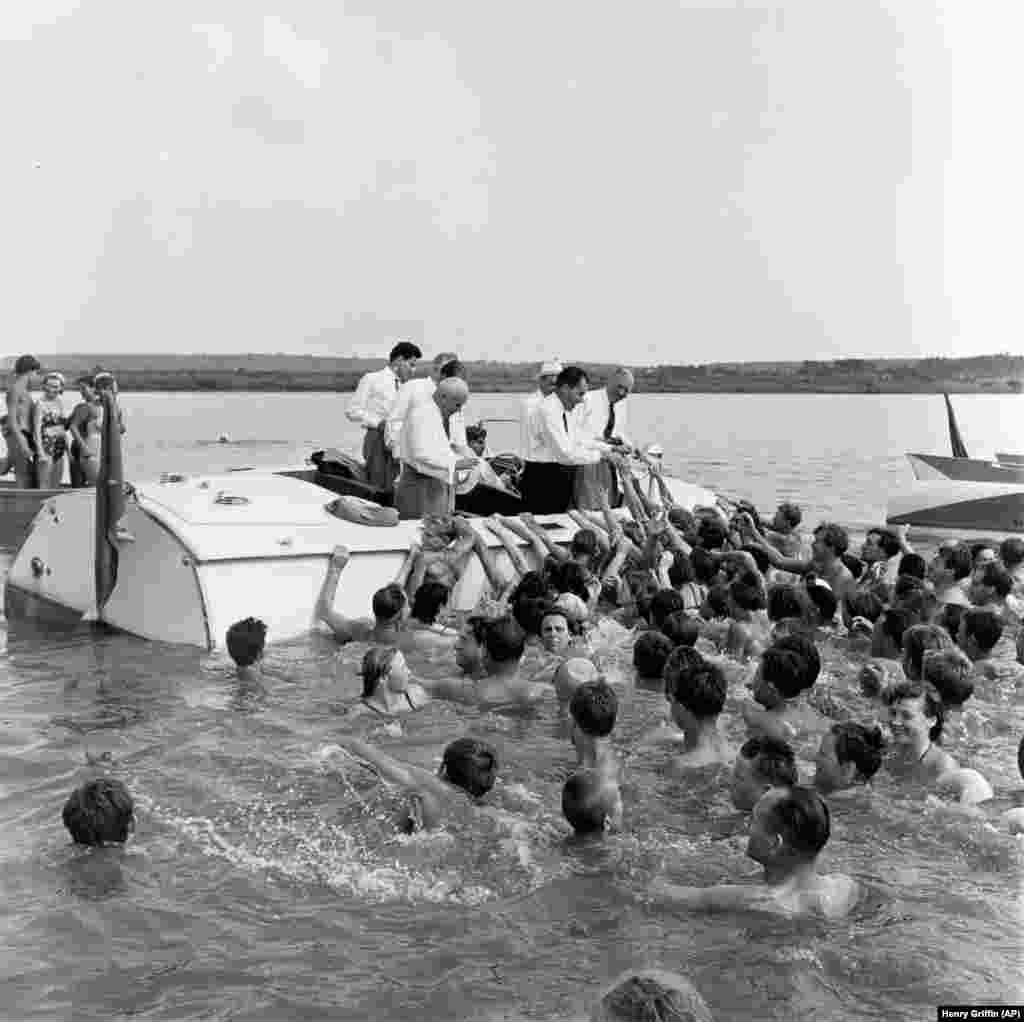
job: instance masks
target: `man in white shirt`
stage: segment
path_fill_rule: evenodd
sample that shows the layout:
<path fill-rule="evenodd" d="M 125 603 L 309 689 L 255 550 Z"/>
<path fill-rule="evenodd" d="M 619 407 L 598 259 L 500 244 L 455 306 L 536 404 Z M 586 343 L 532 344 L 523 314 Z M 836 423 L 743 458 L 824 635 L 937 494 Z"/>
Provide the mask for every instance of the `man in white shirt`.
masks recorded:
<path fill-rule="evenodd" d="M 539 402 L 531 419 L 532 460 L 527 461 L 522 478 L 522 496 L 527 509 L 537 513 L 558 513 L 566 511 L 572 505 L 576 473 L 579 466 L 598 463 L 611 449 L 611 445 L 604 441 L 581 434 L 578 419 L 572 412 L 586 396 L 588 380 L 584 369 L 569 365 L 558 374 L 554 391 Z"/>
<path fill-rule="evenodd" d="M 626 434 L 626 400 L 634 387 L 634 376 L 628 369 L 620 367 L 611 374 L 604 387 L 589 391 L 578 411 L 581 435 L 592 440 L 601 440 L 613 446 L 621 453 L 628 453 L 633 449 Z M 577 475 L 576 486 L 576 506 L 583 509 L 597 510 L 601 508 L 601 491 L 606 495 L 610 504 L 614 506 L 620 501 L 616 475 L 609 462 L 601 461 L 594 464 L 583 466 Z"/>
<path fill-rule="evenodd" d="M 563 368 L 558 359 L 545 362 L 541 365 L 536 377 L 538 386 L 536 390 L 527 396 L 523 401 L 521 416 L 521 455 L 524 461 L 532 461 L 532 445 L 531 420 L 534 412 L 541 401 L 554 391 L 556 378 Z"/>
<path fill-rule="evenodd" d="M 430 397 L 434 392 L 439 381 L 443 377 L 444 372 L 446 366 L 458 362 L 458 356 L 451 352 L 441 352 L 434 357 L 427 376 L 410 379 L 401 386 L 386 416 L 385 439 L 392 453 L 397 457 L 400 450 L 400 436 L 403 422 L 407 415 L 411 406 L 421 400 Z"/>
<path fill-rule="evenodd" d="M 411 376 L 422 353 L 417 345 L 403 340 L 394 346 L 389 355 L 389 365 L 381 370 L 365 374 L 360 381 L 346 413 L 348 419 L 363 426 L 366 431 L 363 444 L 363 453 L 368 483 L 380 490 L 389 491 L 393 488 L 398 466 L 385 441 L 386 418 L 401 384 Z"/>
<path fill-rule="evenodd" d="M 395 504 L 402 519 L 422 518 L 426 514 L 446 514 L 450 510 L 454 471 L 473 467 L 476 463 L 476 456 L 459 458 L 452 449 L 449 433 L 451 419 L 464 405 L 470 390 L 464 380 L 454 377 L 442 380 L 429 398 L 413 403 L 408 410 L 400 435 L 400 451 L 402 470 L 396 489 Z"/>

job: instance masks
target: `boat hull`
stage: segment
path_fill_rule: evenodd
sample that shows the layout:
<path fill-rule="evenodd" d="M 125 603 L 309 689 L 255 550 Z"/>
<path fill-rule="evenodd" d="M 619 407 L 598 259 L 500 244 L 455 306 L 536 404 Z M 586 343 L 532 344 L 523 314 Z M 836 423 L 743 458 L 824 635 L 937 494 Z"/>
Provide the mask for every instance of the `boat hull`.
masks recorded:
<path fill-rule="evenodd" d="M 373 593 L 395 577 L 413 542 L 421 537 L 421 522 L 408 520 L 389 527 L 377 527 L 339 519 L 327 507 L 335 503 L 335 493 L 298 477 L 298 472 L 264 473 L 241 471 L 218 476 L 165 476 L 159 482 L 141 483 L 131 493 L 119 524 L 117 582 L 101 616 L 106 625 L 152 640 L 216 649 L 232 622 L 251 616 L 263 619 L 273 642 L 298 637 L 315 626 L 314 611 L 333 549 L 342 545 L 351 551 L 332 608 L 347 618 L 368 617 Z M 96 496 L 92 488 L 61 493 L 45 500 L 12 563 L 7 580 L 5 604 L 11 619 L 60 613 L 62 621 L 96 619 L 94 567 Z M 448 602 L 454 610 L 468 610 L 476 606 L 487 582 L 479 559 L 471 557 Z M 567 544 L 578 528 L 566 514 L 536 517 L 555 543 Z M 500 572 L 513 576 L 506 551 L 480 518 L 470 522 L 491 550 Z M 715 494 L 677 480 L 666 480 L 682 501 L 712 503 Z M 520 542 L 528 561 L 538 567 L 533 549 Z"/>
<path fill-rule="evenodd" d="M 1024 465 L 1003 464 L 981 459 L 963 458 L 915 453 L 908 453 L 907 457 L 916 478 L 923 481 L 943 479 L 1004 484 L 1011 485 L 1024 484 Z"/>
<path fill-rule="evenodd" d="M 887 524 L 908 525 L 952 531 L 963 530 L 1010 533 L 1024 532 L 1024 485 L 1013 485 L 944 479 L 920 480 L 890 498 L 887 511 Z"/>
<path fill-rule="evenodd" d="M 23 539 L 34 518 L 45 501 L 49 498 L 66 492 L 70 488 L 66 486 L 56 489 L 28 489 L 17 487 L 13 480 L 0 480 L 0 548 L 9 549 L 16 549 Z"/>

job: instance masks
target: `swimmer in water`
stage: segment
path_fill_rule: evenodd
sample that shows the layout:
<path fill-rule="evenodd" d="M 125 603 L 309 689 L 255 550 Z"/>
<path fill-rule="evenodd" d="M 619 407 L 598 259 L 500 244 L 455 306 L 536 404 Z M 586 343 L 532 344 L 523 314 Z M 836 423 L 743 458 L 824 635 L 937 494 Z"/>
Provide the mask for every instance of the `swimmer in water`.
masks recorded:
<path fill-rule="evenodd" d="M 339 739 L 338 746 L 374 766 L 384 778 L 404 787 L 413 798 L 413 806 L 402 828 L 409 832 L 420 829 L 434 829 L 443 823 L 446 810 L 460 793 L 468 796 L 477 802 L 490 791 L 496 779 L 498 763 L 494 749 L 486 743 L 472 738 L 461 738 L 449 744 L 444 751 L 441 764 L 436 774 L 420 767 L 403 763 L 359 739 L 345 736 Z M 330 759 L 336 752 L 338 747 L 326 746 L 320 753 L 321 759 Z"/>
<path fill-rule="evenodd" d="M 79 844 L 94 846 L 109 844 L 123 844 L 135 828 L 133 800 L 122 782 L 107 778 L 100 778 L 82 785 L 71 794 L 62 810 L 62 819 L 73 840 Z"/>
<path fill-rule="evenodd" d="M 401 585 L 392 583 L 378 590 L 372 598 L 373 619 L 348 619 L 333 609 L 340 577 L 350 558 L 350 551 L 345 546 L 338 546 L 332 551 L 326 576 L 314 610 L 314 618 L 327 624 L 339 642 L 366 641 L 393 645 L 398 642 L 408 613 L 408 602 Z"/>
<path fill-rule="evenodd" d="M 755 702 L 743 702 L 741 712 L 752 734 L 765 734 L 787 741 L 796 736 L 804 709 L 798 701 L 801 694 L 811 688 L 820 670 L 820 658 L 812 641 L 799 636 L 790 635 L 778 640 L 763 653 L 749 686 Z"/>
<path fill-rule="evenodd" d="M 601 677 L 578 687 L 572 696 L 569 707 L 572 724 L 571 741 L 576 751 L 578 767 L 594 769 L 613 780 L 618 776 L 618 763 L 610 738 L 617 717 L 618 699 L 613 688 Z"/>
<path fill-rule="evenodd" d="M 828 733 L 823 736 L 815 761 L 816 770 L 813 783 L 820 792 L 828 793 L 868 783 L 877 772 L 882 762 L 882 755 L 885 745 L 881 731 L 877 725 L 870 728 L 855 722 L 845 722 L 833 725 Z"/>
<path fill-rule="evenodd" d="M 598 670 L 592 661 L 579 657 L 566 660 L 559 665 L 554 674 L 553 683 L 558 701 L 560 714 L 565 715 L 568 711 L 570 702 L 577 689 L 588 682 L 596 681 L 599 676 Z"/>
<path fill-rule="evenodd" d="M 939 694 L 921 681 L 906 681 L 886 689 L 883 699 L 889 709 L 889 725 L 894 741 L 887 766 L 894 775 L 917 779 L 940 790 L 953 793 L 961 805 L 975 805 L 994 797 L 991 785 L 978 771 L 963 767 L 939 745 L 945 721 L 945 714 Z"/>
<path fill-rule="evenodd" d="M 734 765 L 730 789 L 731 800 L 736 808 L 742 812 L 750 812 L 768 789 L 795 786 L 798 778 L 794 751 L 788 743 L 766 736 L 749 738 L 740 749 Z"/>
<path fill-rule="evenodd" d="M 589 1018 L 589 1022 L 635 1022 L 640 1019 L 655 1022 L 714 1022 L 712 1014 L 701 996 L 690 982 L 677 974 L 653 969 L 631 970 L 616 977 L 601 995 Z"/>
<path fill-rule="evenodd" d="M 659 689 L 663 687 L 662 673 L 666 663 L 674 648 L 671 639 L 659 631 L 651 630 L 642 633 L 637 637 L 633 649 L 633 662 L 638 682 L 656 682 Z"/>
<path fill-rule="evenodd" d="M 244 680 L 250 680 L 257 674 L 264 655 L 267 626 L 263 621 L 250 617 L 233 624 L 226 633 L 225 642 L 229 655 L 236 665 L 237 678 Z"/>
<path fill-rule="evenodd" d="M 789 788 L 772 788 L 758 800 L 751 818 L 747 855 L 764 867 L 764 884 L 724 884 L 703 888 L 685 887 L 658 880 L 651 883 L 650 892 L 654 897 L 694 910 L 705 911 L 750 911 L 790 917 L 814 915 L 837 919 L 847 916 L 859 899 L 861 889 L 853 879 L 841 874 L 825 875 L 818 873 L 817 862 L 830 837 L 830 814 L 827 806 L 819 794 L 809 787 L 796 786 Z"/>
<path fill-rule="evenodd" d="M 363 694 L 360 701 L 362 707 L 381 716 L 394 716 L 419 709 L 429 701 L 430 697 L 424 688 L 413 680 L 403 653 L 394 647 L 374 647 L 365 652 L 362 663 Z"/>
<path fill-rule="evenodd" d="M 623 807 L 620 789 L 612 778 L 596 769 L 584 769 L 574 773 L 565 783 L 562 794 L 562 807 L 563 815 L 577 836 L 583 837 L 603 834 L 621 827 Z"/>
<path fill-rule="evenodd" d="M 425 580 L 415 591 L 410 615 L 405 624 L 400 641 L 401 648 L 426 652 L 440 652 L 452 649 L 458 636 L 457 631 L 444 625 L 438 620 L 450 597 L 450 589 L 442 583 L 434 580 Z"/>
<path fill-rule="evenodd" d="M 695 768 L 732 761 L 732 750 L 718 728 L 718 720 L 724 706 L 727 692 L 727 681 L 720 669 L 689 647 L 679 647 L 669 656 L 664 669 L 665 696 L 669 703 L 671 718 L 681 733 L 682 747 L 676 762 L 678 768 Z"/>

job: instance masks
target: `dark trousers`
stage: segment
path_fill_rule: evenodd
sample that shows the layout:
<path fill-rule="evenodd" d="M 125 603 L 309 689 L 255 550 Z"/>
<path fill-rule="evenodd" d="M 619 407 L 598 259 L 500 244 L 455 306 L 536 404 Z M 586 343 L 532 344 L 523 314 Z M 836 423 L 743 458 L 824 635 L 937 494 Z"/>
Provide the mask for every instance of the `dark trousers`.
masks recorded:
<path fill-rule="evenodd" d="M 422 518 L 428 515 L 445 515 L 449 513 L 449 504 L 451 493 L 451 486 L 440 479 L 418 472 L 405 463 L 396 488 L 395 505 L 402 520 Z"/>
<path fill-rule="evenodd" d="M 521 481 L 521 490 L 526 511 L 547 514 L 564 512 L 572 507 L 577 467 L 555 463 L 526 462 Z"/>
<path fill-rule="evenodd" d="M 384 422 L 376 428 L 366 428 L 363 445 L 363 454 L 368 484 L 379 490 L 389 491 L 393 490 L 399 467 L 398 463 L 387 446 L 384 436 Z"/>

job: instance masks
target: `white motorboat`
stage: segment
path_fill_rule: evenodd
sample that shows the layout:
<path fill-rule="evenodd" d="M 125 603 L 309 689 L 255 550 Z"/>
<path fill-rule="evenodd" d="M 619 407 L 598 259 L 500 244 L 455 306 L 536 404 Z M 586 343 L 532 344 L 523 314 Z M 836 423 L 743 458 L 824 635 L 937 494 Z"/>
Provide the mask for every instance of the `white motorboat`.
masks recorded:
<path fill-rule="evenodd" d="M 907 457 L 916 479 L 923 480 L 950 479 L 964 481 L 1001 483 L 1009 485 L 1024 484 L 1024 464 L 1007 463 L 1001 459 L 996 461 L 964 457 L 959 457 L 914 453 L 908 453 Z"/>
<path fill-rule="evenodd" d="M 327 507 L 338 499 L 336 493 L 293 475 L 251 471 L 192 477 L 169 475 L 130 488 L 116 529 L 116 578 L 103 605 L 97 606 L 96 535 L 114 536 L 97 529 L 95 490 L 76 490 L 46 498 L 9 570 L 5 601 L 9 616 L 90 618 L 99 615 L 109 626 L 150 639 L 211 649 L 221 645 L 228 626 L 250 615 L 265 620 L 271 640 L 286 640 L 308 632 L 314 623 L 313 613 L 332 549 L 341 544 L 351 551 L 333 607 L 352 619 L 368 615 L 372 594 L 395 575 L 422 528 L 418 520 L 383 527 L 341 520 Z M 476 603 L 485 582 L 481 565 L 473 558 L 450 600 L 456 609 L 469 609 Z M 674 498 L 685 507 L 716 502 L 713 492 L 666 477 Z M 568 542 L 577 527 L 567 515 L 537 516 L 556 542 Z M 472 523 L 504 563 L 506 555 L 481 518 Z"/>
<path fill-rule="evenodd" d="M 939 478 L 919 480 L 889 498 L 886 523 L 894 525 L 904 524 L 952 531 L 963 530 L 1006 533 L 1024 532 L 1024 483 L 1010 484 Z"/>

